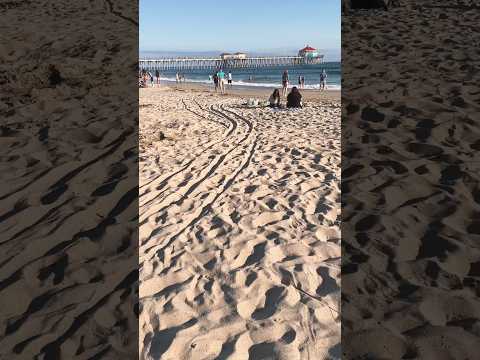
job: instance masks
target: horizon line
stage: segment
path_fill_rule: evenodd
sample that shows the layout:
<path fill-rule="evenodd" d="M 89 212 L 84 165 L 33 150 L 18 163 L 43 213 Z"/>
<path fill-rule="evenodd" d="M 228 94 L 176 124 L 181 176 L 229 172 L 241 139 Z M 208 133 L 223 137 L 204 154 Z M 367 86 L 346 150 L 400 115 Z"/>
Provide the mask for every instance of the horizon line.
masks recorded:
<path fill-rule="evenodd" d="M 258 52 L 281 51 L 297 51 L 301 49 L 292 48 L 282 48 L 260 49 L 254 49 L 246 50 L 241 48 L 233 50 L 231 49 L 214 49 L 202 50 L 194 49 L 190 50 L 184 49 L 144 49 L 146 48 L 140 49 L 139 47 L 139 51 L 163 52 L 211 52 L 239 51 L 248 52 L 246 51 L 254 52 Z M 317 50 L 341 50 L 341 46 L 337 48 L 317 48 Z"/>

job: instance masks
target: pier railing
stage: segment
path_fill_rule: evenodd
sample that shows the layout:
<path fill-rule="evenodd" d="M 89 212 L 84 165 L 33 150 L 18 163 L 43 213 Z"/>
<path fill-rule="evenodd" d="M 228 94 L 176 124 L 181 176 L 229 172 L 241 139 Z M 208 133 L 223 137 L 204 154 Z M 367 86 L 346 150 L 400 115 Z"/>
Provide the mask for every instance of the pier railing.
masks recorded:
<path fill-rule="evenodd" d="M 256 57 L 231 59 L 211 58 L 185 58 L 139 59 L 139 68 L 150 70 L 182 70 L 205 69 L 217 69 L 221 68 L 226 69 L 251 68 L 276 67 L 281 66 L 295 66 L 313 64 L 318 64 L 323 62 L 323 55 L 314 58 L 295 56 Z"/>

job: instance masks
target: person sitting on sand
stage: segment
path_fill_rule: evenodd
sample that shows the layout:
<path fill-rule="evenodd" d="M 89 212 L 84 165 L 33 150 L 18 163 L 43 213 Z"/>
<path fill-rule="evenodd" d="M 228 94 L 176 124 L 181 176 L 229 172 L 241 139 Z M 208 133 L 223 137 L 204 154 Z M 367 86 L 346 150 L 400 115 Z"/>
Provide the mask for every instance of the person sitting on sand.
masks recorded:
<path fill-rule="evenodd" d="M 297 87 L 293 87 L 290 93 L 288 94 L 287 99 L 287 108 L 301 108 L 302 106 L 301 102 L 302 96 L 299 91 Z"/>
<path fill-rule="evenodd" d="M 281 103 L 280 93 L 278 89 L 275 89 L 271 95 L 269 99 L 269 106 L 273 108 L 277 108 L 280 107 Z"/>

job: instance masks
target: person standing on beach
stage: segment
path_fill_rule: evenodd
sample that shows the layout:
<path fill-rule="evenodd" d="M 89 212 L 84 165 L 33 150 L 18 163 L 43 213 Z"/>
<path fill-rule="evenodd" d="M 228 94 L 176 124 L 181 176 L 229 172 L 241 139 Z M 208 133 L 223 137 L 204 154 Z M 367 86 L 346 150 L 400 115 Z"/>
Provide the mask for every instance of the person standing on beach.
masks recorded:
<path fill-rule="evenodd" d="M 176 82 L 178 85 L 179 82 L 179 78 L 180 80 L 179 75 L 179 74 L 177 71 L 176 76 Z"/>
<path fill-rule="evenodd" d="M 288 86 L 289 81 L 288 70 L 286 70 L 283 72 L 282 79 L 282 95 L 284 98 L 287 94 Z"/>
<path fill-rule="evenodd" d="M 159 85 L 160 85 L 160 74 L 158 68 L 155 72 L 156 80 L 156 84 Z"/>
<path fill-rule="evenodd" d="M 215 92 L 219 91 L 218 90 L 218 86 L 219 80 L 217 74 L 218 73 L 214 73 L 213 78 L 215 88 Z"/>
<path fill-rule="evenodd" d="M 234 86 L 232 84 L 232 76 L 231 72 L 228 72 L 228 83 L 230 86 L 230 87 Z"/>
<path fill-rule="evenodd" d="M 220 90 L 223 95 L 225 92 L 225 84 L 224 86 L 225 78 L 225 74 L 222 69 L 221 68 L 217 74 L 219 83 Z"/>
<path fill-rule="evenodd" d="M 320 88 L 321 90 L 325 90 L 326 88 L 326 83 L 327 75 L 324 69 L 323 69 L 321 74 L 320 75 Z"/>
<path fill-rule="evenodd" d="M 304 89 L 305 83 L 305 78 L 302 74 L 301 79 L 301 88 Z"/>
<path fill-rule="evenodd" d="M 154 86 L 154 79 L 153 75 L 149 72 L 148 73 L 150 79 L 151 85 L 153 88 Z"/>

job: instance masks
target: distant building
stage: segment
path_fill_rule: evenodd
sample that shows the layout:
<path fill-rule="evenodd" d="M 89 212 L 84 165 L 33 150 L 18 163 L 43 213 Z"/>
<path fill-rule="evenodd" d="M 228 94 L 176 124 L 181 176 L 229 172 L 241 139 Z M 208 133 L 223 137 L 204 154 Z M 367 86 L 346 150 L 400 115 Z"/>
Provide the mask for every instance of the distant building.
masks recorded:
<path fill-rule="evenodd" d="M 234 54 L 228 53 L 224 53 L 220 54 L 220 56 L 223 60 L 230 59 L 244 59 L 248 56 L 244 53 L 238 52 Z"/>
<path fill-rule="evenodd" d="M 309 58 L 315 58 L 319 57 L 319 53 L 318 53 L 317 49 L 313 48 L 308 45 L 306 47 L 300 50 L 299 49 L 298 56 Z"/>

